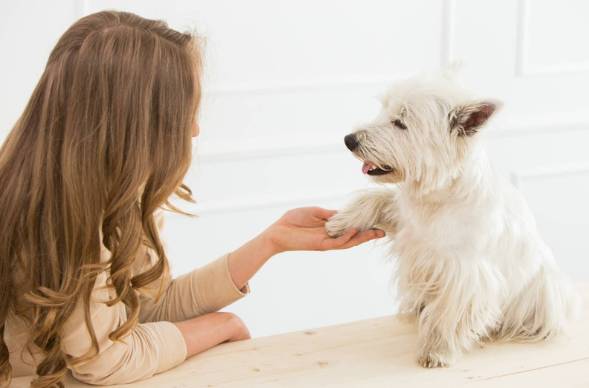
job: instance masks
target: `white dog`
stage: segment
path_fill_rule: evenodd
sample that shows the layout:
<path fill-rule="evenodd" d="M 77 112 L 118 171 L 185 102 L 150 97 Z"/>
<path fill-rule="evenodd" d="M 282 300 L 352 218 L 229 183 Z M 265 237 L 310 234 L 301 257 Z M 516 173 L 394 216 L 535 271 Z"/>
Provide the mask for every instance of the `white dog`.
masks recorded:
<path fill-rule="evenodd" d="M 380 183 L 393 185 L 364 193 L 326 223 L 329 236 L 338 236 L 351 227 L 361 230 L 381 227 L 393 241 L 393 255 L 398 257 L 397 281 L 402 311 L 415 313 L 418 317 L 419 347 L 418 361 L 424 367 L 448 366 L 464 350 L 477 343 L 490 339 L 528 341 L 542 340 L 560 331 L 576 310 L 578 298 L 555 264 L 551 251 L 539 236 L 534 219 L 521 194 L 493 170 L 481 145 L 479 132 L 500 107 L 497 101 L 473 99 L 448 77 L 429 76 L 400 82 L 391 89 L 383 100 L 382 110 L 375 120 L 345 137 L 345 145 L 364 163 L 361 171 Z"/>

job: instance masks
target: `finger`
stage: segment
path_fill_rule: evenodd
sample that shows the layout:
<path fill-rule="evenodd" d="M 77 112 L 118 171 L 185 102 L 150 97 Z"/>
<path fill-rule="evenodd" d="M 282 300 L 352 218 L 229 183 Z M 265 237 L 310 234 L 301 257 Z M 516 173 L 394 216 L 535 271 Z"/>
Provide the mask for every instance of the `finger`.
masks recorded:
<path fill-rule="evenodd" d="M 336 238 L 330 238 L 324 241 L 324 249 L 330 250 L 333 249 L 337 249 L 347 243 L 358 233 L 356 229 L 353 228 L 348 230 L 340 236 Z"/>
<path fill-rule="evenodd" d="M 376 229 L 369 230 L 359 233 L 338 249 L 347 249 L 364 243 L 372 240 L 384 237 L 385 235 L 384 231 Z"/>
<path fill-rule="evenodd" d="M 323 220 L 327 220 L 337 213 L 337 211 L 336 210 L 332 210 L 326 209 L 319 207 L 314 207 L 313 209 L 312 207 L 313 216 L 314 216 Z"/>

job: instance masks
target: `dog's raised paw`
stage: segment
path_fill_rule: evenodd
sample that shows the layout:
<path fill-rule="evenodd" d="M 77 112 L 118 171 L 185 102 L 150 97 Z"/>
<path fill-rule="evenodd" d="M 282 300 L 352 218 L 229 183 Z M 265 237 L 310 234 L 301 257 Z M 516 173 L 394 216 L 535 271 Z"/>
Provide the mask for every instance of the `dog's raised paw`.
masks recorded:
<path fill-rule="evenodd" d="M 439 356 L 432 353 L 429 353 L 419 357 L 418 361 L 419 365 L 420 365 L 425 368 L 431 368 L 448 367 L 450 363 Z"/>
<path fill-rule="evenodd" d="M 329 220 L 325 225 L 325 229 L 327 233 L 330 237 L 335 238 L 340 236 L 344 233 L 345 229 L 343 226 L 336 221 L 331 222 L 333 221 Z"/>
<path fill-rule="evenodd" d="M 325 225 L 325 229 L 328 235 L 333 238 L 341 236 L 345 232 L 347 228 L 347 224 L 344 218 L 341 214 L 336 214 L 327 221 Z"/>

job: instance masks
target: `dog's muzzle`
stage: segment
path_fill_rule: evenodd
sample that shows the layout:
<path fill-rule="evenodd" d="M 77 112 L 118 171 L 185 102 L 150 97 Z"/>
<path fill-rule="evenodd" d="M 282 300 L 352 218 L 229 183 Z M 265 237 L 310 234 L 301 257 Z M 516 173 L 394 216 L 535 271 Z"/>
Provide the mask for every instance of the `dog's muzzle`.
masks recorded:
<path fill-rule="evenodd" d="M 369 161 L 364 160 L 362 168 L 362 172 L 368 175 L 375 176 L 388 174 L 395 169 L 386 165 L 381 168 L 374 163 Z M 359 145 L 359 142 L 356 135 L 352 133 L 345 136 L 343 141 L 348 149 L 356 154 L 355 150 L 356 151 Z"/>

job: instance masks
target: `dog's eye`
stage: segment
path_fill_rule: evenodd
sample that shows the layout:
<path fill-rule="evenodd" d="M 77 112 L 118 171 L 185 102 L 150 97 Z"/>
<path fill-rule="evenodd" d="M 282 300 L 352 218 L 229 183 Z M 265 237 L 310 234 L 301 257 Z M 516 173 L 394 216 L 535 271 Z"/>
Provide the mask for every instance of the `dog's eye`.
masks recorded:
<path fill-rule="evenodd" d="M 396 119 L 392 121 L 392 124 L 396 127 L 400 129 L 405 130 L 407 129 L 407 127 L 400 119 Z"/>

